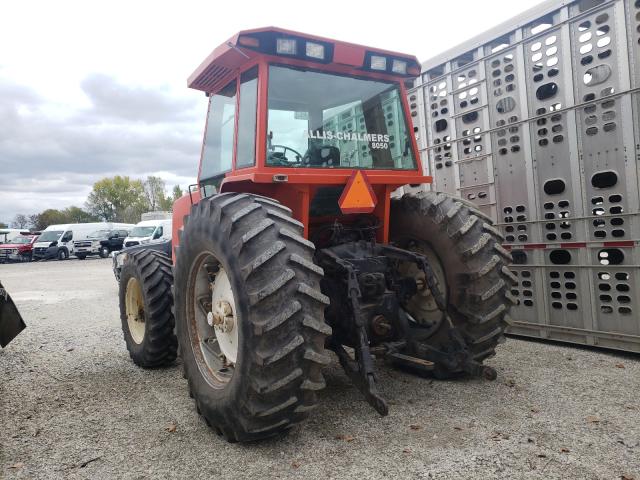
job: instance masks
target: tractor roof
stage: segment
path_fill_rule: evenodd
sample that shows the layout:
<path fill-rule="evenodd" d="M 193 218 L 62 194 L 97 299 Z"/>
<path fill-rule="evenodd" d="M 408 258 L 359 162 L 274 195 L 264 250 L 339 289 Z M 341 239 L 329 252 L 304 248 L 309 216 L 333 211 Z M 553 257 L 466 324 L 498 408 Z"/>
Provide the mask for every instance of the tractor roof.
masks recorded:
<path fill-rule="evenodd" d="M 383 73 L 403 79 L 416 76 L 420 71 L 420 66 L 415 56 L 360 45 L 292 31 L 275 27 L 266 27 L 256 29 L 240 31 L 215 49 L 200 65 L 188 79 L 188 87 L 207 92 L 215 92 L 224 86 L 238 69 L 248 62 L 261 55 L 276 55 L 275 44 L 277 39 L 291 39 L 303 42 L 316 42 L 325 46 L 327 59 L 317 60 L 298 54 L 299 59 L 318 62 L 318 66 L 329 64 L 339 64 L 370 71 L 367 67 L 372 55 L 386 57 L 386 69 Z M 404 75 L 392 69 L 393 60 L 406 62 L 406 70 Z"/>

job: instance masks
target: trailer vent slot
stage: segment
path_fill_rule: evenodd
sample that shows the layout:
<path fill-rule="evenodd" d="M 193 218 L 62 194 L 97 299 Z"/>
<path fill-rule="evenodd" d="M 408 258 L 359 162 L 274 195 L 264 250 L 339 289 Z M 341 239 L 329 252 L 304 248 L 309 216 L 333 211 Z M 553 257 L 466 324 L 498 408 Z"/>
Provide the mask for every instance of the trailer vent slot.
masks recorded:
<path fill-rule="evenodd" d="M 593 187 L 598 188 L 610 188 L 616 185 L 618 180 L 616 172 L 612 171 L 604 171 L 596 173 L 592 177 L 591 182 Z"/>
<path fill-rule="evenodd" d="M 551 263 L 558 265 L 563 265 L 571 263 L 571 253 L 567 250 L 552 250 L 549 255 L 549 260 L 550 258 Z"/>
<path fill-rule="evenodd" d="M 546 99 L 551 98 L 556 95 L 558 91 L 558 87 L 556 83 L 550 82 L 539 87 L 536 91 L 536 98 L 541 101 Z"/>
<path fill-rule="evenodd" d="M 602 64 L 591 68 L 586 71 L 583 76 L 583 81 L 585 85 L 592 86 L 598 85 L 605 82 L 611 75 L 611 68 L 607 64 Z"/>
<path fill-rule="evenodd" d="M 621 249 L 614 248 L 609 249 L 603 249 L 598 252 L 598 258 L 601 265 L 616 265 L 621 264 L 624 260 L 624 255 Z"/>
<path fill-rule="evenodd" d="M 565 182 L 561 179 L 552 179 L 554 180 L 549 180 L 545 182 L 544 186 L 544 190 L 546 194 L 551 195 L 555 195 L 560 194 L 564 192 L 566 187 Z"/>

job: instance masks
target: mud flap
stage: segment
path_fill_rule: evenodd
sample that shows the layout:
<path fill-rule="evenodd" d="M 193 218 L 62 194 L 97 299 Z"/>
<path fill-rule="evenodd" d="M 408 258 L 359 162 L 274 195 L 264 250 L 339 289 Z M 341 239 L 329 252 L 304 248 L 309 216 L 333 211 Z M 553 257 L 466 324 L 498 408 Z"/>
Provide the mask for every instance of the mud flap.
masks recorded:
<path fill-rule="evenodd" d="M 26 326 L 17 308 L 9 295 L 0 282 L 0 346 L 3 348 L 7 346 Z"/>

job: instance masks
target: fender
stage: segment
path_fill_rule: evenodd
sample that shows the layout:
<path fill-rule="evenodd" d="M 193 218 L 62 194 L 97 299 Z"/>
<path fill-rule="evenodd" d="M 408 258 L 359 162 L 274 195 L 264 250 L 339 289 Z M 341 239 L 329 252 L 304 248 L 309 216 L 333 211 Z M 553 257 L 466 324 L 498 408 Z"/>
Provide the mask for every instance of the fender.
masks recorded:
<path fill-rule="evenodd" d="M 23 330 L 27 327 L 26 326 L 15 304 L 0 282 L 0 346 L 4 348 Z"/>

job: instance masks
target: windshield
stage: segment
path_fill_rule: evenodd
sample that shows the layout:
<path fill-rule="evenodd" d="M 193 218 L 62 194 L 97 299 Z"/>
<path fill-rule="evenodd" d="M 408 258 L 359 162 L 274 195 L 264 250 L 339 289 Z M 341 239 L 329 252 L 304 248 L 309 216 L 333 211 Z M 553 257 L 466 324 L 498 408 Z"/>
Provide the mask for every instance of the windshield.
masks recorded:
<path fill-rule="evenodd" d="M 50 242 L 57 241 L 62 233 L 64 232 L 62 231 L 46 231 L 42 233 L 42 235 L 38 238 L 38 242 Z"/>
<path fill-rule="evenodd" d="M 16 244 L 29 244 L 31 241 L 31 237 L 20 236 L 11 241 L 11 243 Z"/>
<path fill-rule="evenodd" d="M 156 228 L 155 226 L 137 226 L 132 229 L 132 230 L 129 235 L 131 237 L 146 237 L 151 236 Z"/>
<path fill-rule="evenodd" d="M 109 236 L 110 231 L 108 230 L 98 230 L 89 234 L 88 238 L 105 238 Z"/>
<path fill-rule="evenodd" d="M 303 167 L 403 169 L 415 169 L 416 165 L 410 145 L 410 140 L 397 84 L 355 78 L 278 66 L 269 67 L 267 166 Z"/>

